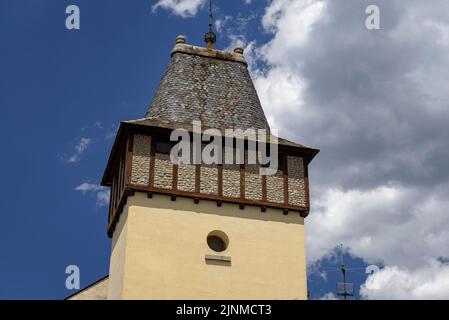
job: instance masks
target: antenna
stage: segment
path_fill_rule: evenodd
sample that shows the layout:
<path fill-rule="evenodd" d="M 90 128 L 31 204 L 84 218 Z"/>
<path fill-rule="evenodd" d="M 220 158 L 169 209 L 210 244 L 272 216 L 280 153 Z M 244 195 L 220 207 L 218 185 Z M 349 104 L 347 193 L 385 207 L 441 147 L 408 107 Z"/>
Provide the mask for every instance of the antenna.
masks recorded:
<path fill-rule="evenodd" d="M 350 273 L 359 273 L 355 270 L 366 270 L 366 267 L 353 267 L 347 268 L 344 261 L 344 253 L 343 244 L 337 246 L 341 249 L 339 251 L 340 256 L 336 258 L 340 265 L 335 268 L 317 268 L 324 272 L 341 272 L 342 276 L 342 282 L 337 282 L 336 287 L 337 292 L 337 296 L 341 296 L 344 297 L 344 300 L 348 300 L 348 298 L 355 299 L 354 287 L 354 283 L 350 283 L 346 282 L 347 274 Z"/>
<path fill-rule="evenodd" d="M 343 296 L 345 301 L 349 297 L 354 297 L 354 284 L 352 283 L 347 283 L 346 280 L 346 272 L 347 270 L 344 263 L 344 255 L 343 257 L 344 252 L 343 248 L 343 244 L 340 244 L 340 270 L 342 273 L 342 281 L 344 282 L 338 283 L 337 284 L 337 295 L 339 296 Z"/>
<path fill-rule="evenodd" d="M 209 0 L 209 31 L 212 32 L 213 19 L 212 10 L 212 0 Z"/>
<path fill-rule="evenodd" d="M 212 49 L 217 40 L 217 38 L 214 32 L 213 31 L 213 23 L 212 4 L 212 0 L 209 0 L 209 30 L 206 34 L 205 36 L 205 40 L 208 49 Z"/>

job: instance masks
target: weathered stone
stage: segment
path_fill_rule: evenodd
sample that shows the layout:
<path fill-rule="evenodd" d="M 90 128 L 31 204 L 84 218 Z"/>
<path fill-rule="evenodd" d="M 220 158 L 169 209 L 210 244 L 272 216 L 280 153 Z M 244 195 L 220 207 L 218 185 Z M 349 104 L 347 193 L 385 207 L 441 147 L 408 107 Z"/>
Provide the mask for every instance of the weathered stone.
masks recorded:
<path fill-rule="evenodd" d="M 288 166 L 288 185 L 289 203 L 293 205 L 302 206 L 306 206 L 306 197 L 304 175 L 304 166 L 303 159 L 299 157 L 287 156 Z"/>
<path fill-rule="evenodd" d="M 195 165 L 191 165 L 181 164 L 178 168 L 178 190 L 186 192 L 195 192 L 196 169 Z"/>
<path fill-rule="evenodd" d="M 283 172 L 282 170 L 278 170 L 276 174 L 267 176 L 267 199 L 269 202 L 282 203 L 284 202 L 284 183 Z"/>
<path fill-rule="evenodd" d="M 164 154 L 156 153 L 155 158 L 154 183 L 154 187 L 158 188 L 167 189 L 172 189 L 173 169 L 173 165 L 170 159 L 170 154 Z"/>
<path fill-rule="evenodd" d="M 151 148 L 151 137 L 146 135 L 134 135 L 133 156 L 132 162 L 131 183 L 138 185 L 149 185 L 150 154 Z"/>
<path fill-rule="evenodd" d="M 240 166 L 238 165 L 224 165 L 223 168 L 223 195 L 226 197 L 235 198 L 239 198 L 240 196 Z"/>
<path fill-rule="evenodd" d="M 214 166 L 210 166 L 202 165 L 201 168 L 201 175 L 200 192 L 206 194 L 218 195 L 218 169 L 216 165 Z"/>
<path fill-rule="evenodd" d="M 262 177 L 259 173 L 259 165 L 246 165 L 245 170 L 245 198 L 252 200 L 262 200 Z"/>

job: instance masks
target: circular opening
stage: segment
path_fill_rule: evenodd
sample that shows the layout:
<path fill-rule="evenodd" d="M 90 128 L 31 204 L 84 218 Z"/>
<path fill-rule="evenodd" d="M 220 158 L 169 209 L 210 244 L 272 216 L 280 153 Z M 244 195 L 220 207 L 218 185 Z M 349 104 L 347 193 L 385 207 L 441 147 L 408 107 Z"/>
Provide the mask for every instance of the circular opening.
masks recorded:
<path fill-rule="evenodd" d="M 207 241 L 209 248 L 216 252 L 222 252 L 226 250 L 228 246 L 229 242 L 229 240 L 225 233 L 224 233 L 220 231 L 212 231 L 207 237 Z"/>

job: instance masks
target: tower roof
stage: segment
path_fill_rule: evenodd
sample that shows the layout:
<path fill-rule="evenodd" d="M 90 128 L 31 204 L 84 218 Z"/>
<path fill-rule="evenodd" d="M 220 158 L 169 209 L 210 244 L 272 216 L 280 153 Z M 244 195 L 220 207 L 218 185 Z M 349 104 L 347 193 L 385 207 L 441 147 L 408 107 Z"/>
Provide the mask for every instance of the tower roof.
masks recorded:
<path fill-rule="evenodd" d="M 171 54 L 171 60 L 145 117 L 181 125 L 190 124 L 195 120 L 200 120 L 205 127 L 221 129 L 236 128 L 245 130 L 249 128 L 270 130 L 253 83 L 249 74 L 242 48 L 237 48 L 233 53 L 209 48 L 203 48 L 185 44 L 185 38 L 180 36 Z"/>

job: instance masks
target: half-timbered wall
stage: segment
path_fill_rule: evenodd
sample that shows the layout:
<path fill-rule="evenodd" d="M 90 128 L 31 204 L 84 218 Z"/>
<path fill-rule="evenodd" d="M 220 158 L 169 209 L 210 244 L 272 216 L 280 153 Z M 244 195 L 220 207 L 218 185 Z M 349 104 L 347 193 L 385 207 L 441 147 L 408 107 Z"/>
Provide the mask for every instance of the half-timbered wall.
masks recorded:
<path fill-rule="evenodd" d="M 128 184 L 127 177 L 127 167 L 130 167 L 127 164 L 127 154 L 132 154 L 126 150 L 131 150 L 133 147 L 133 142 L 131 138 L 127 143 L 128 144 L 123 143 L 120 147 L 118 153 L 118 158 L 115 163 L 114 170 L 114 174 L 112 180 L 112 185 L 110 197 L 109 216 L 109 224 L 108 229 L 112 225 L 117 212 L 121 211 L 121 207 L 123 206 L 123 201 L 126 190 L 126 185 Z M 135 172 L 138 172 L 137 168 Z"/>
<path fill-rule="evenodd" d="M 173 164 L 168 153 L 164 152 L 156 152 L 157 137 L 143 134 L 132 134 L 122 149 L 119 153 L 118 167 L 115 172 L 111 194 L 110 223 L 114 223 L 113 214 L 123 206 L 122 200 L 125 188 L 135 191 L 146 191 L 150 194 L 155 193 L 169 194 L 173 197 L 180 196 L 189 196 L 196 199 L 204 198 L 220 202 L 237 202 L 243 205 L 259 205 L 263 208 L 268 207 L 282 208 L 286 210 L 308 211 L 308 185 L 305 165 L 302 157 L 281 154 L 280 168 L 275 175 L 263 176 L 259 174 L 260 165 L 191 165 L 185 164 L 177 165 Z"/>

